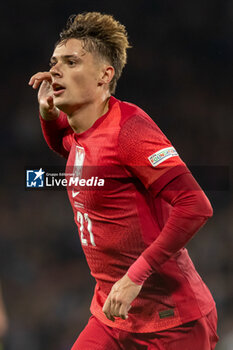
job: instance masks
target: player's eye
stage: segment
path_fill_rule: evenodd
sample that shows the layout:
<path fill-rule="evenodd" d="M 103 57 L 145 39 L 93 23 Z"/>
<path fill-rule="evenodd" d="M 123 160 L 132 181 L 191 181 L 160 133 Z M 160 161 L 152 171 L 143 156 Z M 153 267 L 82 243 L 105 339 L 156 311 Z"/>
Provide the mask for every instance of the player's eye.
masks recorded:
<path fill-rule="evenodd" d="M 56 63 L 55 61 L 52 61 L 54 62 L 50 61 L 49 65 L 52 69 L 53 65 L 54 67 Z"/>
<path fill-rule="evenodd" d="M 67 62 L 69 66 L 74 66 L 76 63 L 76 61 L 72 60 L 68 60 Z"/>

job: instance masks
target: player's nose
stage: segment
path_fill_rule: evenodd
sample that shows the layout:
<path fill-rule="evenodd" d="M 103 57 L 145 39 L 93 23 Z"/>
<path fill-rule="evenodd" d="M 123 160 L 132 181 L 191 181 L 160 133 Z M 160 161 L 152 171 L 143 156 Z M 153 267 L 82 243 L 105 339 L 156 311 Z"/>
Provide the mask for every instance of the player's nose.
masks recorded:
<path fill-rule="evenodd" d="M 62 72 L 60 66 L 59 67 L 58 63 L 54 65 L 53 65 L 50 70 L 51 75 L 54 77 L 56 76 L 57 77 L 59 76 L 60 77 L 62 76 Z"/>

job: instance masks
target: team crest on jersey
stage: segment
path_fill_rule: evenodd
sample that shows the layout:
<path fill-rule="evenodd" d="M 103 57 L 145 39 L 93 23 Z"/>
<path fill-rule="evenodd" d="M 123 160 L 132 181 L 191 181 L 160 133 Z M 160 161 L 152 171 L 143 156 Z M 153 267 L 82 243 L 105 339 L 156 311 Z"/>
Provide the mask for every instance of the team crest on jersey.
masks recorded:
<path fill-rule="evenodd" d="M 73 176 L 79 178 L 81 178 L 82 174 L 82 169 L 84 161 L 85 156 L 85 152 L 83 147 L 77 146 L 76 147 L 75 152 L 75 156 L 73 172 Z M 72 192 L 72 196 L 73 198 L 77 196 L 80 192 L 79 191 L 75 191 L 73 187 Z"/>
<path fill-rule="evenodd" d="M 154 167 L 155 167 L 164 161 L 172 157 L 177 156 L 178 156 L 178 154 L 174 147 L 168 147 L 160 150 L 148 157 L 148 159 L 152 165 Z"/>
<path fill-rule="evenodd" d="M 84 148 L 80 147 L 81 146 L 76 146 L 75 157 L 73 173 L 75 177 L 77 177 L 81 178 L 82 172 L 83 162 L 84 164 L 85 153 Z"/>

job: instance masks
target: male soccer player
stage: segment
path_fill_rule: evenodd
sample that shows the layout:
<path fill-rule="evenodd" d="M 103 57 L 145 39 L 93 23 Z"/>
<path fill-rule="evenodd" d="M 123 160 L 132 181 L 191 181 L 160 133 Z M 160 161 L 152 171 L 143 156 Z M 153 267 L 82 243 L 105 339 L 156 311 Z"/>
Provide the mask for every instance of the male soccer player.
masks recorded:
<path fill-rule="evenodd" d="M 126 51 L 129 46 L 125 27 L 109 15 L 92 12 L 71 17 L 61 34 L 51 58 L 51 68 L 49 72 L 39 72 L 31 78 L 29 84 L 35 89 L 40 86 L 38 94 L 41 124 L 44 136 L 50 148 L 67 159 L 68 174 L 71 168 L 74 175 L 86 180 L 92 178 L 104 180 L 104 186 L 89 188 L 73 183 L 67 189 L 84 252 L 92 274 L 96 280 L 96 286 L 91 306 L 92 315 L 87 325 L 73 346 L 73 350 L 163 349 L 203 350 L 214 349 L 218 338 L 216 332 L 217 315 L 214 301 L 208 289 L 196 271 L 184 246 L 212 214 L 212 208 L 207 198 L 170 142 L 147 114 L 135 105 L 121 101 L 113 97 L 118 79 L 126 62 Z"/>

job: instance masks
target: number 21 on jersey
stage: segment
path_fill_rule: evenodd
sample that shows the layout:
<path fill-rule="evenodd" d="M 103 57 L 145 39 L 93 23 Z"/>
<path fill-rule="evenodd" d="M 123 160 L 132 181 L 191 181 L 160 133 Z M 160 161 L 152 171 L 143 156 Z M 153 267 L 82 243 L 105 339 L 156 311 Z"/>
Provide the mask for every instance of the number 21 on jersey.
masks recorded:
<path fill-rule="evenodd" d="M 77 211 L 77 222 L 79 223 L 80 237 L 80 238 L 82 245 L 86 246 L 90 245 L 88 243 L 88 237 L 92 246 L 96 246 L 94 239 L 94 236 L 92 232 L 92 223 L 87 213 L 82 214 L 81 212 Z M 84 234 L 84 230 L 88 232 L 88 235 L 85 239 Z"/>

